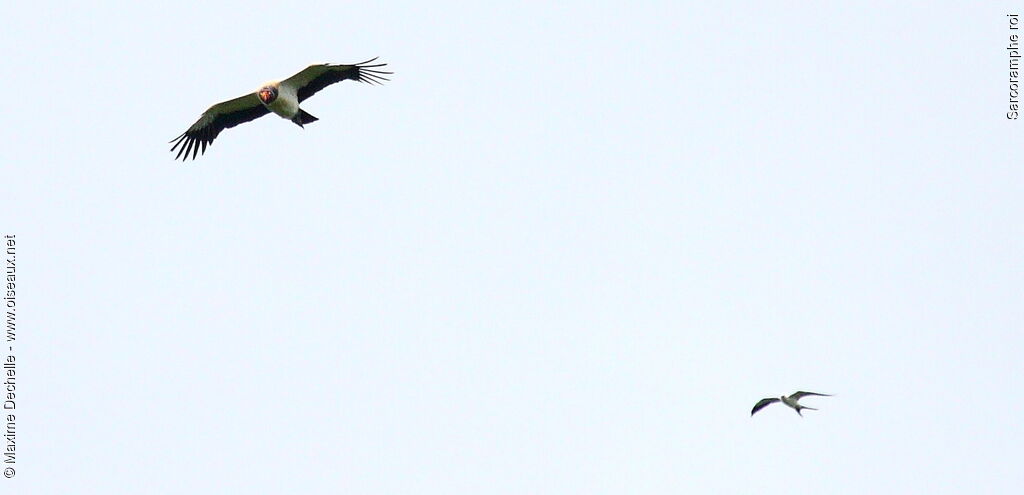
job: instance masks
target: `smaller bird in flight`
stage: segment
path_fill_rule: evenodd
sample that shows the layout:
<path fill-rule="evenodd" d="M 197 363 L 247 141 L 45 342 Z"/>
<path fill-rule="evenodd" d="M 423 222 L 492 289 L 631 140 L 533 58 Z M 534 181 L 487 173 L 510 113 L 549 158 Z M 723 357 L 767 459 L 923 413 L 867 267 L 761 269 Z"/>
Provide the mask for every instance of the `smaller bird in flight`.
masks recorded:
<path fill-rule="evenodd" d="M 831 394 L 825 394 L 802 391 L 798 391 L 789 396 L 781 396 L 778 398 L 765 398 L 756 403 L 751 412 L 751 417 L 760 410 L 773 403 L 780 402 L 793 409 L 802 417 L 801 409 L 805 409 L 816 410 L 818 409 L 800 405 L 797 401 L 806 396 L 831 396 Z"/>
<path fill-rule="evenodd" d="M 175 159 L 195 159 L 198 154 L 204 153 L 208 145 L 224 130 L 255 119 L 272 112 L 302 127 L 319 119 L 300 108 L 299 104 L 327 86 L 345 80 L 352 80 L 365 83 L 382 84 L 392 72 L 380 70 L 384 63 L 373 63 L 377 58 L 349 65 L 314 64 L 284 80 L 268 82 L 256 91 L 240 97 L 213 105 L 203 113 L 197 121 L 183 133 L 171 141 L 173 145 L 171 151 L 179 150 Z"/>

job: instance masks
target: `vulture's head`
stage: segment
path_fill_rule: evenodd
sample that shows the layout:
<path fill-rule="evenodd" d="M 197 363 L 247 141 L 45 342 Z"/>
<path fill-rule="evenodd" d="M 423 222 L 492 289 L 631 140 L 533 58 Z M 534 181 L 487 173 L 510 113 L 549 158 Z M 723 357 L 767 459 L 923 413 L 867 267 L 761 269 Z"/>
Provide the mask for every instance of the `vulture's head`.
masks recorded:
<path fill-rule="evenodd" d="M 274 101 L 275 101 L 278 96 L 278 89 L 272 85 L 268 85 L 263 87 L 258 91 L 258 95 L 260 99 L 263 103 L 268 105 Z"/>

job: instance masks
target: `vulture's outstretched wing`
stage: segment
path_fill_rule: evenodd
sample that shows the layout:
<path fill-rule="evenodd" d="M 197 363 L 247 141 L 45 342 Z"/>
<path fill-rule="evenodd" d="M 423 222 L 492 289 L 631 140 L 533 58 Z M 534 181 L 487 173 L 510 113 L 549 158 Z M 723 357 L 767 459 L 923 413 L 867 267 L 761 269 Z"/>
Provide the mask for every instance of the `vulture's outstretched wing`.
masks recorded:
<path fill-rule="evenodd" d="M 332 84 L 349 79 L 364 83 L 379 84 L 389 80 L 386 76 L 393 73 L 376 69 L 385 66 L 385 63 L 372 64 L 377 58 L 351 65 L 343 65 L 321 64 L 312 65 L 285 80 L 280 83 L 296 88 L 297 98 L 300 103 L 324 88 Z"/>
<path fill-rule="evenodd" d="M 269 113 L 268 109 L 263 105 L 255 92 L 241 97 L 215 104 L 205 111 L 197 121 L 182 134 L 169 142 L 173 144 L 171 152 L 181 146 L 175 159 L 180 158 L 184 161 L 188 159 L 191 151 L 191 158 L 195 159 L 200 152 L 204 153 L 207 146 L 211 144 L 221 131 L 255 119 Z"/>

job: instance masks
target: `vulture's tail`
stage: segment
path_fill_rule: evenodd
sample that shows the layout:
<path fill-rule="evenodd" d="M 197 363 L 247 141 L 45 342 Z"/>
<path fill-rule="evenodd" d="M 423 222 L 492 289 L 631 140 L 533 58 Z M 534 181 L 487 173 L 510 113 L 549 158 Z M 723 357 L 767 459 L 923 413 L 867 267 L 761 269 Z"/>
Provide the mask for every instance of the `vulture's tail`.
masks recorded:
<path fill-rule="evenodd" d="M 298 113 L 293 117 L 292 121 L 299 126 L 304 128 L 304 124 L 307 124 L 319 120 L 317 117 L 313 116 L 305 111 L 301 109 L 299 109 Z"/>

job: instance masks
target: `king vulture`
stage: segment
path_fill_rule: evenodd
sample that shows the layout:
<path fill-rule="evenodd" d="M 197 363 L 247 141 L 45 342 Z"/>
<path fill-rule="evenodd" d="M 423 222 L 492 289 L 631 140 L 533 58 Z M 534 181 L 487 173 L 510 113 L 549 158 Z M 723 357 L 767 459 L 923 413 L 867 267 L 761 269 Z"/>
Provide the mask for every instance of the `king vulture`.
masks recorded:
<path fill-rule="evenodd" d="M 387 65 L 383 63 L 371 64 L 375 58 L 352 65 L 313 64 L 285 80 L 268 82 L 253 93 L 213 105 L 203 113 L 197 121 L 182 134 L 169 142 L 174 143 L 170 151 L 179 150 L 175 159 L 188 160 L 190 153 L 193 160 L 200 153 L 205 153 L 206 148 L 224 130 L 255 119 L 272 112 L 301 126 L 319 120 L 300 108 L 299 104 L 327 86 L 348 79 L 366 83 L 382 84 L 392 72 L 376 69 Z"/>

